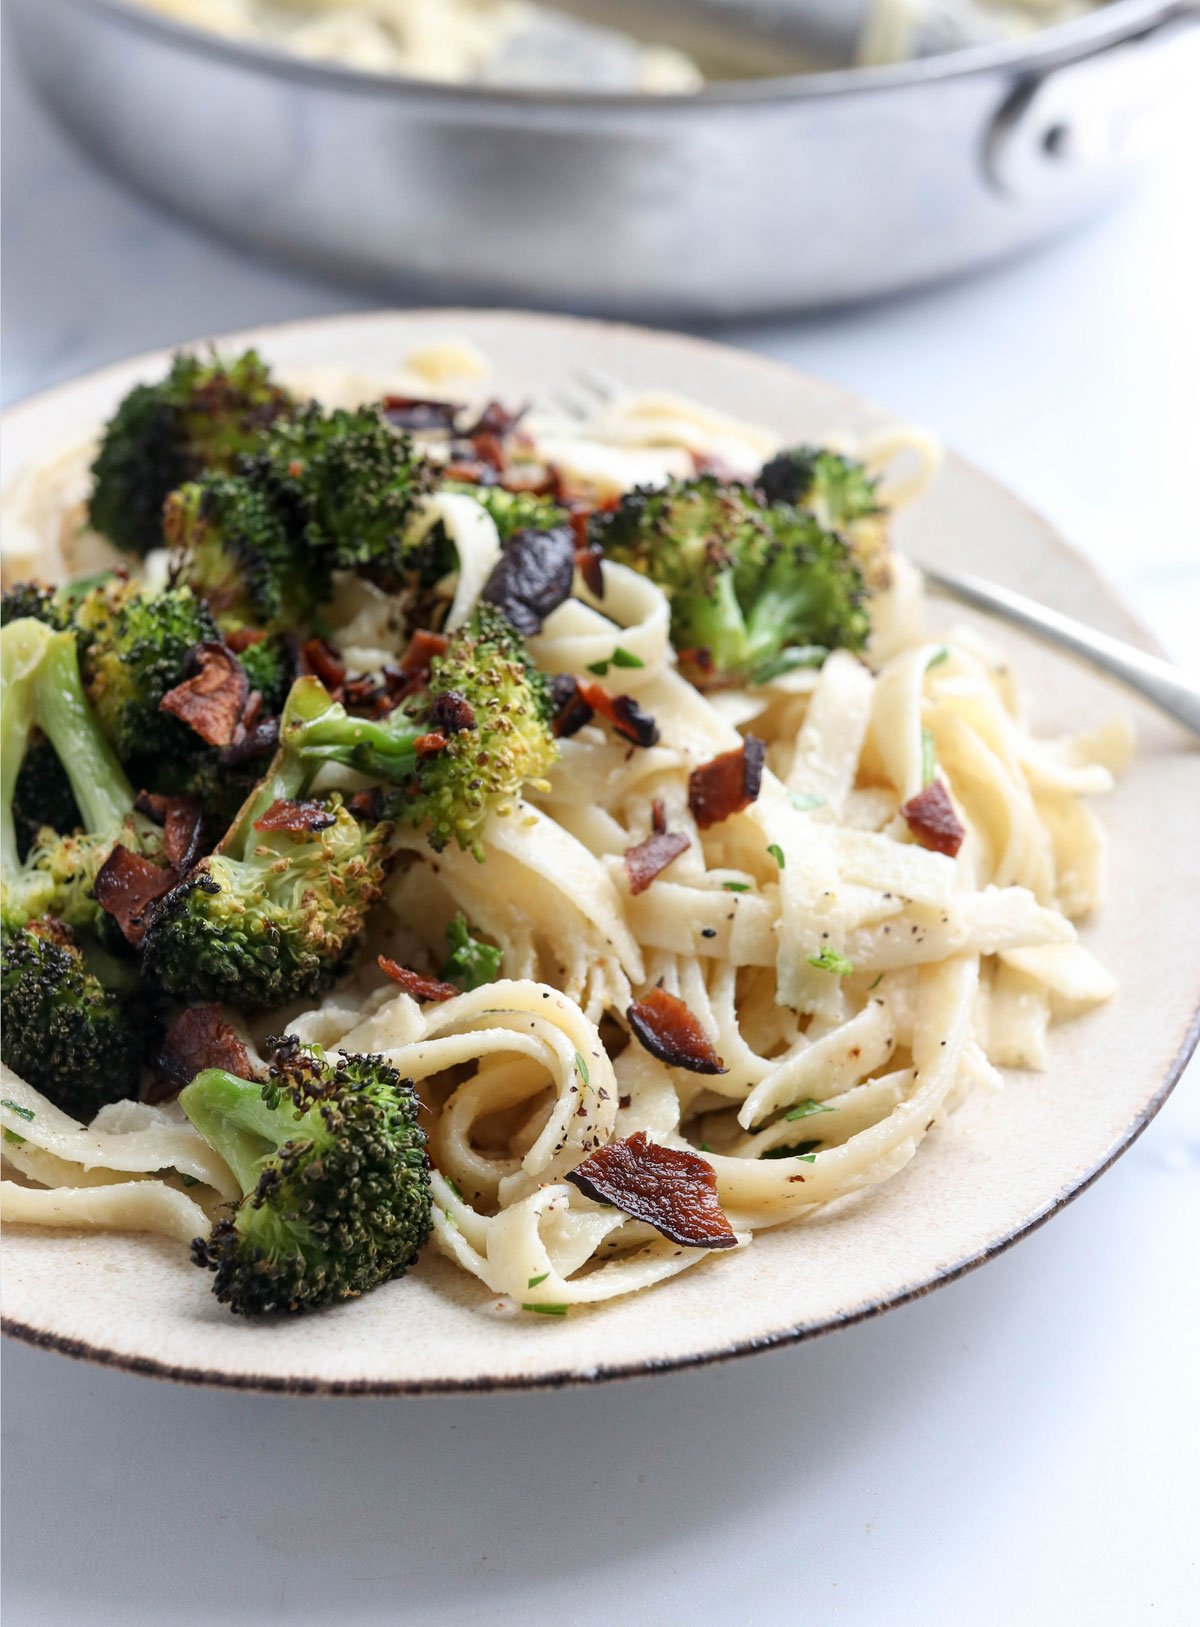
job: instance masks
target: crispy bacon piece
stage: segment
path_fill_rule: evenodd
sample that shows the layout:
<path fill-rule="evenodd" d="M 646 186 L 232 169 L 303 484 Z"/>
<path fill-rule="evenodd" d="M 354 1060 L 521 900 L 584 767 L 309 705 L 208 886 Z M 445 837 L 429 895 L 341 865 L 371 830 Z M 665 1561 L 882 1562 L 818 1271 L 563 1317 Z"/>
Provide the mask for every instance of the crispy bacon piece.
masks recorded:
<path fill-rule="evenodd" d="M 139 945 L 146 930 L 147 919 L 151 906 L 176 884 L 176 872 L 158 866 L 118 844 L 114 848 L 98 872 L 94 886 L 94 896 L 100 908 L 114 917 L 127 941 Z"/>
<path fill-rule="evenodd" d="M 453 984 L 429 977 L 402 966 L 391 958 L 381 955 L 377 959 L 380 968 L 406 993 L 421 1001 L 432 1002 L 442 1002 L 458 996 L 462 991 Z"/>
<path fill-rule="evenodd" d="M 558 674 L 552 679 L 552 698 L 554 707 L 553 732 L 557 738 L 570 738 L 594 718 L 594 710 L 581 695 L 579 680 L 568 674 Z"/>
<path fill-rule="evenodd" d="M 200 855 L 202 846 L 203 814 L 199 799 L 193 796 L 182 796 L 169 799 L 163 823 L 165 856 L 179 877 L 186 874 L 195 864 Z"/>
<path fill-rule="evenodd" d="M 482 435 L 488 435 L 502 439 L 512 434 L 528 411 L 527 406 L 512 411 L 498 401 L 492 400 L 486 404 L 476 422 L 462 432 L 466 438 L 474 439 Z"/>
<path fill-rule="evenodd" d="M 651 806 L 652 830 L 659 835 L 667 831 L 667 822 L 664 802 L 662 798 L 653 798 Z"/>
<path fill-rule="evenodd" d="M 941 780 L 934 780 L 899 809 L 921 846 L 952 857 L 957 855 L 965 838 L 966 832 L 956 813 L 947 790 Z"/>
<path fill-rule="evenodd" d="M 656 720 L 629 695 L 615 695 L 599 682 L 580 678 L 577 682 L 579 696 L 592 711 L 603 717 L 614 730 L 633 745 L 648 748 L 658 743 L 660 735 Z"/>
<path fill-rule="evenodd" d="M 586 543 L 586 536 L 588 516 L 586 512 L 571 514 L 571 522 L 575 535 L 579 537 L 582 522 L 584 541 L 576 548 L 575 565 L 590 593 L 597 599 L 603 600 L 605 592 L 605 583 L 603 569 L 603 554 L 599 549 Z"/>
<path fill-rule="evenodd" d="M 409 643 L 399 661 L 399 671 L 406 675 L 412 675 L 428 672 L 435 657 L 444 653 L 448 645 L 448 639 L 445 635 L 420 628 L 411 635 Z"/>
<path fill-rule="evenodd" d="M 224 640 L 228 648 L 236 654 L 240 654 L 247 649 L 265 641 L 268 635 L 263 629 L 243 628 L 224 635 Z"/>
<path fill-rule="evenodd" d="M 191 659 L 199 670 L 163 696 L 159 707 L 189 726 L 209 745 L 226 748 L 234 742 L 248 700 L 249 686 L 245 671 L 231 650 L 222 643 L 205 643 L 196 647 Z"/>
<path fill-rule="evenodd" d="M 656 1144 L 641 1130 L 633 1136 L 601 1147 L 565 1177 L 594 1201 L 610 1205 L 653 1227 L 673 1242 L 688 1247 L 722 1249 L 736 1246 L 736 1236 L 718 1200 L 715 1172 L 706 1160 L 694 1152 Z"/>
<path fill-rule="evenodd" d="M 763 741 L 748 735 L 741 747 L 722 754 L 694 770 L 689 776 L 688 789 L 689 808 L 700 829 L 706 829 L 743 810 L 756 800 L 761 790 L 765 753 Z"/>
<path fill-rule="evenodd" d="M 568 524 L 542 531 L 522 530 L 511 537 L 482 591 L 482 599 L 500 609 L 514 628 L 524 636 L 540 633 L 546 617 L 570 596 L 574 580 L 575 550 L 573 534 Z"/>
<path fill-rule="evenodd" d="M 507 466 L 507 457 L 502 438 L 493 432 L 484 430 L 471 436 L 471 447 L 478 462 L 502 478 Z"/>
<path fill-rule="evenodd" d="M 660 988 L 654 988 L 641 1000 L 631 1005 L 626 1014 L 634 1035 L 646 1050 L 665 1064 L 701 1074 L 721 1074 L 728 1071 L 722 1059 L 718 1056 L 697 1018 L 682 1000 Z"/>
<path fill-rule="evenodd" d="M 347 674 L 344 662 L 326 640 L 315 637 L 308 640 L 300 647 L 300 674 L 316 676 L 330 691 L 339 690 L 345 682 Z"/>
<path fill-rule="evenodd" d="M 416 737 L 413 741 L 413 747 L 419 756 L 424 757 L 432 756 L 445 749 L 448 743 L 447 736 L 441 731 L 433 730 Z"/>
<path fill-rule="evenodd" d="M 178 877 L 191 870 L 200 855 L 202 839 L 203 813 L 199 798 L 189 795 L 173 797 L 141 790 L 135 800 L 135 808 L 163 827 L 165 856 Z"/>
<path fill-rule="evenodd" d="M 522 463 L 506 472 L 501 483 L 505 490 L 516 493 L 552 497 L 557 501 L 564 502 L 566 494 L 566 483 L 560 469 L 553 464 Z"/>
<path fill-rule="evenodd" d="M 631 892 L 636 895 L 646 891 L 657 876 L 690 846 L 690 837 L 682 832 L 656 831 L 641 843 L 627 850 L 624 855 L 624 865 Z"/>
<path fill-rule="evenodd" d="M 242 1078 L 252 1078 L 253 1069 L 245 1044 L 234 1028 L 222 1017 L 220 1005 L 212 1004 L 185 1009 L 170 1024 L 153 1064 L 157 1077 L 147 1096 L 151 1102 L 163 1102 L 171 1099 L 204 1068 L 221 1068 Z"/>
<path fill-rule="evenodd" d="M 435 431 L 454 432 L 457 419 L 464 409 L 462 405 L 437 399 L 388 394 L 383 398 L 383 415 L 396 428 L 415 433 Z"/>
<path fill-rule="evenodd" d="M 474 710 L 462 694 L 457 691 L 451 690 L 436 695 L 430 707 L 429 716 L 431 726 L 444 736 L 450 736 L 476 728 L 476 720 Z"/>
<path fill-rule="evenodd" d="M 336 822 L 335 816 L 322 802 L 276 799 L 271 805 L 253 824 L 256 831 L 302 834 L 316 833 L 331 826 Z"/>

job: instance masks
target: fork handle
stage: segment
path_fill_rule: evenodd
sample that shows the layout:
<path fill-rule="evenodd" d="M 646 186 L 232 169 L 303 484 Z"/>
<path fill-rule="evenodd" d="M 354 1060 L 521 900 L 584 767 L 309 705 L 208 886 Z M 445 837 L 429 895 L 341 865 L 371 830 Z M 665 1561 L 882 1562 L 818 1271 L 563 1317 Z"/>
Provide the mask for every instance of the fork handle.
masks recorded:
<path fill-rule="evenodd" d="M 995 615 L 1036 635 L 1078 657 L 1133 690 L 1200 739 L 1200 682 L 1173 664 L 1042 605 L 1015 592 L 973 576 L 947 573 L 923 567 L 923 573 L 930 586 L 947 596 Z"/>

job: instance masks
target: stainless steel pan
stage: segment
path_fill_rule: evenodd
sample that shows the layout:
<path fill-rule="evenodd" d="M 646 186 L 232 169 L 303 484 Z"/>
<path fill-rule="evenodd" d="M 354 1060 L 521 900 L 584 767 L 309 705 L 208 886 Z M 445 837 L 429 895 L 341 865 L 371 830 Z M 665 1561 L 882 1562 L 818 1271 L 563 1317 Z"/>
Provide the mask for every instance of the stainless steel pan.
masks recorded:
<path fill-rule="evenodd" d="M 8 0 L 17 39 L 37 86 L 90 153 L 157 198 L 256 248 L 399 294 L 468 302 L 490 300 L 682 319 L 758 314 L 876 296 L 1000 259 L 1083 217 L 1109 198 L 1136 166 L 1178 63 L 1167 45 L 1200 17 L 1196 0 L 1119 0 L 1082 20 L 1022 42 L 889 68 L 716 84 L 689 98 L 575 96 L 436 86 L 296 60 L 184 29 L 122 0 Z"/>

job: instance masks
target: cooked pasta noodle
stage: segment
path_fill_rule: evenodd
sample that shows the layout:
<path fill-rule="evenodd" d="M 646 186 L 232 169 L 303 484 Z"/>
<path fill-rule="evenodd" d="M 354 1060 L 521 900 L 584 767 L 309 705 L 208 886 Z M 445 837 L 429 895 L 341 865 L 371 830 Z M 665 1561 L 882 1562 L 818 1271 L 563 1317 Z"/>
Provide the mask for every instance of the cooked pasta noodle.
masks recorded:
<path fill-rule="evenodd" d="M 1131 750 L 1123 723 L 1052 742 L 1032 734 L 1007 663 L 973 630 L 927 633 L 919 573 L 895 556 L 873 598 L 874 639 L 865 661 L 845 652 L 755 689 L 705 697 L 676 670 L 666 598 L 647 578 L 609 562 L 601 599 L 581 581 L 530 646 L 548 673 L 578 673 L 625 650 L 620 684 L 658 723 L 659 743 L 636 751 L 592 723 L 566 741 L 550 781 L 486 828 L 484 861 L 406 833 L 375 931 L 436 966 L 447 924 L 459 911 L 504 954 L 501 980 L 428 1006 L 362 970 L 289 1025 L 303 1042 L 379 1055 L 416 1082 L 430 1139 L 436 1247 L 495 1296 L 554 1312 L 645 1289 L 711 1258 L 586 1195 L 565 1178 L 588 1153 L 636 1132 L 707 1158 L 740 1248 L 758 1233 L 896 1176 L 962 1095 L 1002 1084 L 996 1066 L 1043 1067 L 1049 1024 L 1111 997 L 1115 984 L 1075 934 L 1103 888 L 1103 834 L 1081 798 L 1106 791 Z M 185 1240 L 238 1189 L 229 1173 L 174 1106 L 119 1105 L 83 1128 L 8 1073 L 4 1080 L 5 1219 L 31 1225 L 156 1231 Z M 554 462 L 574 489 L 601 497 L 689 468 L 697 455 L 749 470 L 776 448 L 773 435 L 661 393 L 612 402 L 584 426 L 536 413 L 529 420 L 528 457 Z M 78 535 L 78 455 L 22 476 L 9 501 L 21 553 L 36 539 L 56 571 L 98 546 Z M 659 1060 L 629 1036 L 626 1009 L 656 984 L 685 1001 L 726 1067 L 704 1078 Z M 740 742 L 748 725 L 767 747 L 761 794 L 746 809 L 702 830 L 689 810 L 688 773 Z M 430 498 L 421 524 L 445 524 L 461 560 L 450 620 L 464 618 L 499 551 L 494 525 L 469 497 Z M 394 659 L 400 637 L 382 594 L 347 587 L 336 603 L 332 631 L 357 666 Z M 928 436 L 896 432 L 861 446 L 892 507 L 916 500 L 937 465 Z M 917 845 L 899 809 L 929 781 L 929 753 L 967 833 L 956 858 Z M 688 846 L 644 892 L 632 891 L 623 855 L 650 835 L 654 804 Z"/>

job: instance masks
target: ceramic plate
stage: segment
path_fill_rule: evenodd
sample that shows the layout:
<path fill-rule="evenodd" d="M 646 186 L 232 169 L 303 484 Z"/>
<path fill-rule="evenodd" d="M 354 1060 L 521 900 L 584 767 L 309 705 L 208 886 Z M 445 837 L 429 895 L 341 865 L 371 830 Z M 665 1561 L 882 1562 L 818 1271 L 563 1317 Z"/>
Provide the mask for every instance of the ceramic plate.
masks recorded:
<path fill-rule="evenodd" d="M 495 1389 L 594 1380 L 693 1365 L 811 1336 L 902 1303 L 988 1259 L 1039 1225 L 1113 1162 L 1161 1106 L 1197 1037 L 1197 975 L 1192 955 L 1200 854 L 1195 841 L 1196 758 L 1181 734 L 1091 672 L 1004 630 L 1046 732 L 1095 724 L 1116 709 L 1134 714 L 1140 738 L 1136 761 L 1100 810 L 1113 844 L 1108 903 L 1082 936 L 1121 980 L 1119 998 L 1081 1020 L 1052 1029 L 1047 1072 L 1010 1075 L 1003 1095 L 977 1094 L 927 1140 L 903 1174 L 805 1224 L 761 1234 L 752 1249 L 681 1276 L 649 1293 L 557 1320 L 503 1315 L 482 1286 L 429 1251 L 413 1275 L 327 1314 L 261 1326 L 236 1320 L 220 1307 L 176 1244 L 151 1239 L 5 1229 L 4 1330 L 32 1342 L 148 1374 L 254 1389 L 330 1393 Z M 492 358 L 497 393 L 519 402 L 593 363 L 635 388 L 667 386 L 799 440 L 878 426 L 888 414 L 778 364 L 723 347 L 616 325 L 526 315 L 437 311 L 359 316 L 235 334 L 223 344 L 255 343 L 279 366 L 345 366 L 378 375 L 433 338 L 464 335 Z M 901 526 L 899 541 L 917 557 L 990 576 L 1141 645 L 1151 642 L 1102 580 L 1033 512 L 968 464 L 951 457 L 932 492 Z M 161 354 L 121 364 L 25 402 L 4 420 L 6 474 L 103 418 L 134 381 L 163 370 Z"/>

